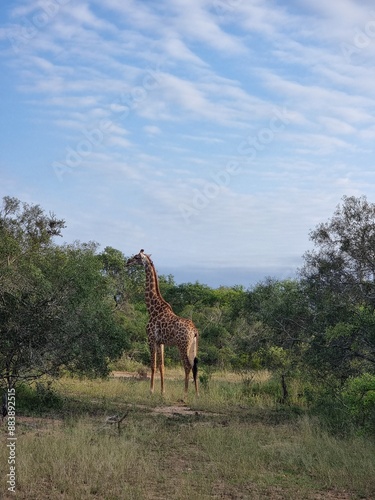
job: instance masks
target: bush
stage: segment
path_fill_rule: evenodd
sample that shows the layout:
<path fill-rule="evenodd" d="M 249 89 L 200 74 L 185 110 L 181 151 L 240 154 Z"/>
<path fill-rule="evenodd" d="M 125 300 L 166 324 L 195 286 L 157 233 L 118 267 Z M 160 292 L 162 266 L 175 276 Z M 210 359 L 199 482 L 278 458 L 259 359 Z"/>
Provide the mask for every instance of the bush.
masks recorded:
<path fill-rule="evenodd" d="M 349 412 L 354 425 L 361 431 L 375 435 L 375 375 L 366 373 L 361 376 L 349 379 L 342 394 L 343 401 Z"/>
<path fill-rule="evenodd" d="M 309 409 L 309 413 L 313 416 L 318 417 L 322 426 L 330 433 L 336 434 L 342 436 L 349 436 L 353 431 L 352 423 L 349 412 L 343 403 L 341 396 L 341 389 L 338 384 L 331 383 L 324 385 L 316 385 L 306 387 L 304 393 Z"/>
<path fill-rule="evenodd" d="M 220 354 L 219 349 L 215 346 L 207 346 L 201 345 L 201 348 L 199 353 L 199 357 L 202 363 L 203 364 L 207 366 L 216 366 L 219 364 L 219 360 Z"/>
<path fill-rule="evenodd" d="M 212 377 L 214 369 L 210 366 L 205 366 L 203 370 L 201 372 L 199 376 L 199 381 L 201 386 L 204 390 L 208 391 L 210 387 L 210 384 Z"/>
<path fill-rule="evenodd" d="M 63 399 L 58 394 L 52 386 L 52 382 L 50 381 L 43 383 L 38 381 L 34 386 L 27 384 L 19 384 L 16 388 L 16 411 L 28 412 L 34 414 L 42 413 L 47 410 L 56 409 L 60 409 L 63 405 Z"/>

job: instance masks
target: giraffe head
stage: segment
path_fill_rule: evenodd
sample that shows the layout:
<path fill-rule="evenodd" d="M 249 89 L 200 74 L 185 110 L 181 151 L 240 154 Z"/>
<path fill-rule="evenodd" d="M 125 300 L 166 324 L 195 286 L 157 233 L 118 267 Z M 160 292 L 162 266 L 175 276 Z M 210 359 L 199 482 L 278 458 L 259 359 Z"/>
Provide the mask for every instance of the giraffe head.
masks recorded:
<path fill-rule="evenodd" d="M 145 266 L 148 261 L 146 254 L 145 254 L 143 249 L 141 249 L 139 253 L 128 259 L 127 264 L 126 262 L 126 267 L 129 267 L 135 265 L 141 265 Z"/>

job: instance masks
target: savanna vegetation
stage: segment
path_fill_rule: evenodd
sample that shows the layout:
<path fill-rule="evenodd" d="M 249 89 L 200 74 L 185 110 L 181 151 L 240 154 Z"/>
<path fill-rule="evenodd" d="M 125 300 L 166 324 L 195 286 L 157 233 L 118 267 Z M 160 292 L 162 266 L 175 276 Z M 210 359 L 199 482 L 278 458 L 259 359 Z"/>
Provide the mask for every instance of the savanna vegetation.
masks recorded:
<path fill-rule="evenodd" d="M 317 226 L 310 235 L 314 248 L 306 253 L 296 279 L 280 280 L 269 278 L 247 289 L 240 286 L 212 288 L 198 282 L 177 284 L 172 276 L 160 276 L 160 290 L 177 314 L 191 318 L 199 329 L 199 360 L 201 396 L 198 400 L 190 393 L 188 402 L 182 403 L 183 381 L 177 349 L 166 349 L 167 394 L 164 398 L 148 395 L 147 369 L 149 358 L 146 336 L 147 313 L 144 300 L 144 270 L 125 267 L 127 256 L 115 248 L 100 249 L 96 243 L 58 243 L 66 223 L 36 206 L 25 205 L 15 198 L 5 197 L 0 215 L 0 372 L 2 391 L 15 387 L 17 396 L 17 498 L 67 498 L 144 499 L 173 498 L 371 498 L 375 496 L 375 208 L 366 198 L 344 197 L 331 219 Z M 109 375 L 115 371 L 128 373 L 120 379 Z M 1 460 L 5 464 L 7 450 L 3 447 Z M 6 491 L 5 474 L 1 490 Z"/>

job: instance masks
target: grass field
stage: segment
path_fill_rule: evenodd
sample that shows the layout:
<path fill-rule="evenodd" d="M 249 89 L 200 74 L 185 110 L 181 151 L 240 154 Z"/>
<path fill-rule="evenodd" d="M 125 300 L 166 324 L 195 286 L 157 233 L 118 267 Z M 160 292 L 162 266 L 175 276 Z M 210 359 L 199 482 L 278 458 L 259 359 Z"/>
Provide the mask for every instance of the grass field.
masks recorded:
<path fill-rule="evenodd" d="M 38 415 L 38 405 L 17 410 L 16 494 L 6 494 L 7 448 L 1 447 L 2 480 L 0 497 L 26 500 L 57 499 L 153 500 L 176 499 L 330 499 L 375 498 L 375 443 L 360 437 L 342 438 L 334 437 L 323 430 L 317 421 L 304 415 L 303 406 L 282 408 L 267 386 L 270 382 L 266 373 L 250 381 L 258 390 L 249 393 L 249 384 L 234 374 L 213 375 L 197 400 L 192 389 L 186 402 L 181 401 L 183 381 L 182 371 L 169 369 L 165 397 L 149 395 L 149 381 L 130 376 L 101 380 L 81 380 L 65 378 L 53 385 L 51 408 Z M 113 421 L 115 415 L 124 420 L 119 424 Z M 6 427 L 4 423 L 2 433 L 6 442 Z"/>

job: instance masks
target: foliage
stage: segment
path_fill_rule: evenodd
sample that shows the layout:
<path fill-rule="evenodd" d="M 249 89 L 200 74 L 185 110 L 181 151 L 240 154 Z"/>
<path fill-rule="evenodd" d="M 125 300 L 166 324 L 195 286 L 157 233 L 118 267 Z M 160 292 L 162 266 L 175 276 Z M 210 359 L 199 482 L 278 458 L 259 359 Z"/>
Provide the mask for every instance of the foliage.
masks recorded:
<path fill-rule="evenodd" d="M 212 368 L 208 365 L 200 372 L 199 379 L 200 385 L 203 390 L 208 391 L 210 386 L 210 382 L 212 378 L 213 372 Z"/>
<path fill-rule="evenodd" d="M 342 378 L 359 374 L 364 371 L 374 372 L 375 366 L 375 205 L 368 202 L 366 198 L 344 197 L 342 205 L 338 206 L 331 220 L 318 226 L 311 234 L 311 238 L 317 248 L 304 255 L 305 263 L 300 273 L 309 299 L 313 320 L 310 325 L 310 355 L 307 361 L 325 374 L 333 371 Z"/>
<path fill-rule="evenodd" d="M 295 363 L 299 359 L 304 346 L 307 325 L 309 321 L 310 315 L 308 301 L 305 291 L 302 286 L 298 281 L 288 280 L 280 281 L 268 278 L 264 282 L 259 284 L 249 291 L 248 295 L 247 310 L 247 316 L 250 321 L 257 322 L 263 325 L 263 329 L 258 328 L 261 338 L 257 339 L 258 343 L 256 347 L 277 346 L 289 352 L 294 358 Z"/>
<path fill-rule="evenodd" d="M 99 254 L 98 257 L 103 275 L 107 277 L 110 288 L 111 297 L 116 303 L 119 310 L 127 311 L 128 304 L 136 302 L 139 303 L 143 301 L 144 293 L 144 286 L 145 280 L 143 271 L 136 267 L 127 268 L 125 255 L 120 251 L 111 247 L 105 247 L 104 251 Z"/>
<path fill-rule="evenodd" d="M 34 415 L 42 414 L 49 411 L 54 410 L 58 411 L 62 409 L 64 403 L 63 399 L 53 386 L 51 380 L 39 382 L 32 385 L 22 383 L 17 386 L 17 412 L 28 413 Z"/>
<path fill-rule="evenodd" d="M 338 206 L 332 218 L 326 223 L 319 224 L 315 230 L 310 233 L 311 240 L 315 243 L 317 250 L 310 251 L 305 254 L 305 266 L 302 274 L 306 276 L 312 284 L 320 288 L 323 293 L 329 290 L 339 300 L 341 295 L 345 305 L 362 303 L 375 306 L 375 205 L 368 202 L 366 198 L 344 197 L 342 205 Z M 343 304 L 340 299 L 339 304 Z"/>
<path fill-rule="evenodd" d="M 318 418 L 321 426 L 327 431 L 332 434 L 343 436 L 350 436 L 353 432 L 352 420 L 348 409 L 343 402 L 342 393 L 343 387 L 341 383 L 332 376 L 328 376 L 325 382 L 313 383 L 305 387 L 304 394 L 309 407 L 309 414 Z"/>
<path fill-rule="evenodd" d="M 342 392 L 342 396 L 343 402 L 349 410 L 351 419 L 355 427 L 375 435 L 375 376 L 368 373 L 361 374 L 361 376 L 349 379 L 346 384 Z"/>
<path fill-rule="evenodd" d="M 192 306 L 194 309 L 206 306 L 213 306 L 216 302 L 216 298 L 214 290 L 207 286 L 199 283 L 187 283 L 176 286 L 167 285 L 165 278 L 162 279 L 160 284 L 161 290 L 165 298 L 172 306 L 176 314 L 181 314 L 186 306 Z"/>
<path fill-rule="evenodd" d="M 249 352 L 253 354 L 246 356 L 250 367 L 260 366 L 275 371 L 279 376 L 283 396 L 282 401 L 287 402 L 288 396 L 287 378 L 291 376 L 301 365 L 306 344 L 307 327 L 309 316 L 309 311 L 307 299 L 301 284 L 294 280 L 288 280 L 280 281 L 268 278 L 264 282 L 257 284 L 247 293 L 245 316 L 251 327 L 245 328 L 245 333 L 241 333 L 238 338 L 239 346 L 243 352 Z M 244 361 L 247 359 L 241 356 Z"/>
<path fill-rule="evenodd" d="M 0 378 L 10 387 L 21 381 L 33 380 L 46 374 L 57 375 L 62 368 L 93 375 L 102 375 L 108 372 L 108 360 L 119 356 L 126 343 L 124 331 L 113 313 L 113 305 L 108 299 L 108 282 L 101 272 L 101 266 L 96 254 L 96 244 L 76 244 L 56 246 L 51 239 L 60 234 L 65 222 L 52 215 L 48 216 L 37 206 L 26 205 L 13 198 L 4 198 L 4 204 L 0 217 Z"/>

